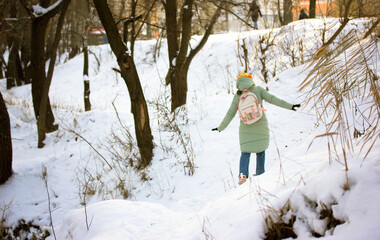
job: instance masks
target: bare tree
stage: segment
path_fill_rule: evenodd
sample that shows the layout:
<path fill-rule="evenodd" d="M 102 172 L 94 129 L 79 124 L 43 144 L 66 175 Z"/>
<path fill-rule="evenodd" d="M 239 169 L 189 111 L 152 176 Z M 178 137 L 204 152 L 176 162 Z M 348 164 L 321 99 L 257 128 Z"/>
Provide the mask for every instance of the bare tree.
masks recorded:
<path fill-rule="evenodd" d="M 84 107 L 85 111 L 90 111 L 91 109 L 90 94 L 90 87 L 89 66 L 89 59 L 88 42 L 88 38 L 89 26 L 92 21 L 93 16 L 91 16 L 91 9 L 90 2 L 87 1 L 83 4 L 85 4 L 84 14 L 83 15 L 85 19 L 84 31 L 82 35 L 83 35 L 82 40 L 83 38 L 83 50 L 84 62 L 83 69 L 84 91 Z"/>
<path fill-rule="evenodd" d="M 293 21 L 292 6 L 292 0 L 284 0 L 283 5 L 284 10 L 282 11 L 284 11 L 283 20 L 283 25 L 286 25 Z"/>
<path fill-rule="evenodd" d="M 4 33 L 6 30 L 6 24 L 5 20 L 7 9 L 7 5 L 4 0 L 0 4 L 0 48 L 0 78 L 3 78 L 5 75 L 6 63 L 4 57 L 4 53 L 6 49 L 7 45 L 6 40 L 7 42 L 7 38 L 6 38 Z"/>
<path fill-rule="evenodd" d="M 146 25 L 147 23 L 146 28 L 147 28 L 146 32 L 146 36 L 148 39 L 152 38 L 152 29 L 151 24 L 152 20 L 151 15 L 149 11 L 146 11 Z M 155 6 L 151 4 L 153 0 L 145 0 L 144 3 L 145 5 L 145 9 L 149 9 L 151 6 Z M 156 2 L 156 0 L 153 1 Z"/>
<path fill-rule="evenodd" d="M 32 86 L 32 95 L 35 114 L 37 120 L 38 134 L 38 147 L 41 148 L 45 145 L 43 142 L 46 136 L 46 133 L 57 130 L 58 125 L 54 125 L 54 119 L 48 95 L 55 64 L 56 56 L 56 52 L 60 38 L 60 32 L 62 27 L 65 14 L 70 1 L 71 0 L 63 0 L 57 1 L 55 5 L 50 5 L 50 0 L 40 0 L 38 5 L 45 10 L 41 12 L 40 8 L 28 8 L 27 0 L 19 0 L 25 8 L 28 11 L 32 21 L 31 42 L 31 46 L 33 46 L 31 53 L 31 64 Z M 47 27 L 50 19 L 60 12 L 61 10 L 61 14 L 57 28 L 51 53 L 48 72 L 46 76 L 45 62 L 48 55 L 45 50 L 46 42 L 46 37 Z"/>
<path fill-rule="evenodd" d="M 309 18 L 315 18 L 316 16 L 316 0 L 310 0 L 309 9 Z"/>
<path fill-rule="evenodd" d="M 83 70 L 84 90 L 84 105 L 85 111 L 89 111 L 91 110 L 90 93 L 90 88 L 89 71 L 89 56 L 88 51 L 87 34 L 85 34 L 85 37 L 83 41 L 83 47 L 84 63 Z"/>
<path fill-rule="evenodd" d="M 10 52 L 8 57 L 8 61 L 6 75 L 7 82 L 6 85 L 7 89 L 11 89 L 13 87 L 17 86 L 21 86 L 24 81 L 23 74 L 23 70 L 21 64 L 21 62 L 19 52 L 20 47 L 19 42 L 15 39 L 9 41 L 13 41 L 11 46 L 10 48 Z"/>
<path fill-rule="evenodd" d="M 24 44 L 25 35 L 28 31 L 28 25 L 24 23 L 26 21 L 23 15 L 25 14 L 22 10 L 18 2 L 9 0 L 4 0 L 0 5 L 0 32 L 2 37 L 0 37 L 0 43 L 1 53 L 3 53 L 7 47 L 9 52 L 7 65 L 2 55 L 1 57 L 0 71 L 3 72 L 1 69 L 6 69 L 7 89 L 25 84 L 25 71 L 27 64 L 23 61 L 25 57 L 25 50 L 26 48 Z M 24 56 L 20 55 L 21 51 Z"/>
<path fill-rule="evenodd" d="M 179 18 L 177 18 L 177 0 L 162 1 L 164 6 L 166 19 L 165 19 L 167 35 L 169 62 L 169 69 L 166 78 L 166 85 L 171 84 L 171 90 L 172 102 L 171 109 L 173 113 L 176 108 L 186 104 L 187 92 L 187 75 L 191 62 L 197 53 L 202 49 L 211 33 L 215 24 L 221 13 L 221 6 L 218 6 L 212 18 L 207 25 L 203 37 L 196 47 L 188 51 L 190 47 L 190 41 L 192 34 L 192 18 L 193 14 L 192 11 L 194 0 L 185 0 L 183 5 L 181 8 L 181 12 Z"/>
<path fill-rule="evenodd" d="M 1 92 L 0 95 L 0 185 L 7 181 L 12 174 L 12 149 L 10 121 L 8 112 L 3 98 Z"/>
<path fill-rule="evenodd" d="M 15 29 L 14 27 L 8 37 L 8 41 L 10 45 L 10 52 L 8 57 L 7 72 L 7 89 L 9 89 L 15 86 L 20 86 L 23 79 L 23 74 L 20 61 L 19 50 L 20 46 Z M 17 10 L 16 3 L 12 0 L 9 4 L 10 6 L 9 11 L 11 20 L 12 19 L 16 19 L 17 17 Z"/>
<path fill-rule="evenodd" d="M 131 103 L 131 111 L 134 116 L 135 132 L 141 157 L 140 168 L 144 168 L 150 164 L 153 154 L 153 138 L 150 126 L 148 110 L 138 74 L 132 57 L 129 55 L 127 46 L 124 43 L 121 38 L 111 12 L 106 1 L 102 0 L 93 0 L 100 19 L 104 27 L 112 50 L 116 57 L 120 69 L 119 71 L 127 86 L 129 92 Z"/>
<path fill-rule="evenodd" d="M 133 59 L 134 55 L 134 49 L 136 40 L 140 37 L 144 25 L 146 25 L 148 30 L 147 34 L 151 34 L 151 30 L 150 17 L 152 10 L 156 4 L 157 0 L 146 0 L 143 6 L 138 5 L 139 0 L 131 0 L 130 7 L 131 11 L 130 12 L 130 16 L 126 18 L 122 18 L 116 23 L 123 22 L 123 40 L 126 44 L 129 40 L 130 46 L 130 54 Z"/>
<path fill-rule="evenodd" d="M 6 63 L 3 55 L 5 51 L 5 48 L 1 47 L 0 48 L 0 78 L 3 78 L 5 75 Z"/>
<path fill-rule="evenodd" d="M 89 31 L 91 27 L 100 25 L 96 18 L 96 11 L 92 4 L 93 3 L 89 1 L 77 0 L 72 0 L 66 14 L 65 26 L 62 30 L 62 35 L 61 48 L 63 52 L 69 52 L 69 59 L 74 57 L 81 52 L 83 52 L 83 65 L 84 103 L 84 111 L 91 111 L 90 93 L 91 93 L 90 89 L 89 60 L 89 51 L 88 47 L 89 41 Z"/>

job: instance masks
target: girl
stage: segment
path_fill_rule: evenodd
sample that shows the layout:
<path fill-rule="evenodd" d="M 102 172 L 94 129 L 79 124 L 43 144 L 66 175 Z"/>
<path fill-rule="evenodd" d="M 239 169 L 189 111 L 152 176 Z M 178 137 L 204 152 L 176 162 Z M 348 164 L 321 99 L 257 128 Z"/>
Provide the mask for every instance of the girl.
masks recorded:
<path fill-rule="evenodd" d="M 251 124 L 246 124 L 242 121 L 240 121 L 239 134 L 239 139 L 241 152 L 239 176 L 239 185 L 243 184 L 249 176 L 249 165 L 251 153 L 256 153 L 256 175 L 264 174 L 265 168 L 264 169 L 265 161 L 265 151 L 268 147 L 269 143 L 269 134 L 268 121 L 264 111 L 262 113 L 262 117 L 257 121 Z M 255 86 L 255 85 L 250 74 L 243 72 L 239 74 L 236 86 L 237 86 L 238 90 L 234 97 L 230 107 L 220 126 L 211 130 L 222 132 L 229 124 L 238 110 L 239 99 L 243 91 L 249 91 L 255 94 L 260 105 L 262 106 L 262 102 L 263 100 L 280 107 L 296 111 L 296 108 L 300 107 L 300 104 L 293 105 L 272 95 L 260 86 Z"/>

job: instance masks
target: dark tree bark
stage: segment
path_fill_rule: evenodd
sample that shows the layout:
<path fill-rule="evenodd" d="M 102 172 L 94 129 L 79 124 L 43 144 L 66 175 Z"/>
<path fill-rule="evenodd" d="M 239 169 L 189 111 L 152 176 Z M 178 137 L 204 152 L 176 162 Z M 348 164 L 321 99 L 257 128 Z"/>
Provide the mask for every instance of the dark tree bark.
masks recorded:
<path fill-rule="evenodd" d="M 38 7 L 32 10 L 28 7 L 29 2 L 26 0 L 19 0 L 19 1 L 28 13 L 31 19 L 31 50 L 30 65 L 32 84 L 32 97 L 35 115 L 37 120 L 38 136 L 38 147 L 40 148 L 44 146 L 43 142 L 46 136 L 46 133 L 54 131 L 58 129 L 58 125 L 54 125 L 54 119 L 48 95 L 55 64 L 56 54 L 60 37 L 60 33 L 63 23 L 63 18 L 59 19 L 55 37 L 54 36 L 53 46 L 49 48 L 49 55 L 45 49 L 46 45 L 46 33 L 49 20 L 61 11 L 63 5 L 66 9 L 60 13 L 64 17 L 70 0 L 65 0 L 58 2 L 58 4 L 50 6 L 50 0 L 39 0 L 38 5 L 44 9 L 44 11 L 39 11 Z M 48 55 L 50 59 L 48 72 L 46 77 L 45 65 L 47 58 Z"/>
<path fill-rule="evenodd" d="M 309 11 L 309 18 L 315 18 L 316 16 L 316 0 L 310 0 Z"/>
<path fill-rule="evenodd" d="M 9 57 L 8 55 L 7 76 L 7 89 L 9 89 L 16 86 L 21 86 L 24 81 L 23 74 L 19 53 L 18 54 L 19 47 L 16 40 L 15 41 L 11 47 Z"/>
<path fill-rule="evenodd" d="M 24 73 L 24 83 L 26 84 L 30 84 L 31 82 L 31 69 L 29 64 L 30 62 L 30 55 L 31 51 L 29 46 L 22 45 L 21 48 L 21 61 L 23 65 Z M 30 43 L 30 40 L 29 40 L 27 45 L 31 44 Z M 30 34 L 25 34 L 28 36 L 30 36 Z"/>
<path fill-rule="evenodd" d="M 286 25 L 293 21 L 292 6 L 292 0 L 284 0 L 284 13 L 283 22 L 284 20 L 283 24 Z"/>
<path fill-rule="evenodd" d="M 48 20 L 47 18 L 36 18 L 32 20 L 31 41 L 31 46 L 33 46 L 31 49 L 31 68 L 32 90 L 32 96 L 35 115 L 38 123 L 40 115 L 41 102 L 42 98 L 43 90 L 44 83 L 46 82 L 46 73 L 45 64 L 46 60 L 45 55 L 45 37 Z M 47 109 L 47 115 L 45 124 L 49 129 L 53 130 L 54 118 L 49 100 L 46 107 Z"/>
<path fill-rule="evenodd" d="M 282 26 L 284 25 L 284 22 L 281 10 L 281 3 L 280 1 L 282 0 L 277 0 L 277 13 L 281 27 Z"/>
<path fill-rule="evenodd" d="M 12 174 L 12 147 L 11 136 L 10 121 L 8 112 L 3 98 L 1 92 L 0 94 L 0 185 L 6 182 Z"/>
<path fill-rule="evenodd" d="M 144 168 L 150 164 L 153 154 L 153 137 L 151 131 L 147 106 L 140 82 L 140 80 L 132 57 L 128 54 L 128 50 L 121 38 L 114 20 L 108 6 L 107 2 L 103 0 L 93 0 L 94 3 L 103 26 L 105 29 L 111 48 L 117 59 L 118 64 L 120 68 L 120 73 L 126 84 L 128 89 L 131 101 L 131 108 L 133 116 L 134 116 L 135 130 L 137 141 L 141 157 L 140 168 Z"/>
<path fill-rule="evenodd" d="M 18 35 L 17 34 L 17 29 L 13 27 L 9 35 L 8 33 L 8 45 L 10 49 L 10 52 L 8 57 L 7 74 L 7 89 L 9 89 L 16 86 L 21 86 L 24 81 L 24 76 L 19 53 L 20 47 L 20 39 Z M 12 1 L 8 4 L 10 4 L 10 18 L 15 19 L 19 18 L 18 17 L 16 2 Z"/>
<path fill-rule="evenodd" d="M 146 19 L 145 21 L 147 25 L 146 26 L 146 35 L 147 39 L 151 39 L 152 37 L 152 32 L 150 11 L 147 11 L 146 14 Z M 148 9 L 150 8 L 151 2 L 150 0 L 145 0 L 145 8 Z"/>
<path fill-rule="evenodd" d="M 43 78 L 43 82 L 39 83 L 41 88 L 37 90 L 38 93 L 41 98 L 40 102 L 39 111 L 39 115 L 37 119 L 38 135 L 38 147 L 41 148 L 44 146 L 43 140 L 44 141 L 48 132 L 55 131 L 58 127 L 57 125 L 53 125 L 54 121 L 54 117 L 51 108 L 48 95 L 53 74 L 58 46 L 61 36 L 61 31 L 64 21 L 64 19 L 70 0 L 63 0 L 60 4 L 45 14 L 41 18 L 41 24 L 37 24 L 44 26 L 44 29 L 40 29 L 46 33 L 46 25 L 50 19 L 60 11 L 61 12 L 56 29 L 56 34 L 55 34 L 52 48 L 47 76 L 45 78 L 45 72 L 38 72 L 38 75 Z M 41 54 L 47 56 L 43 48 L 39 50 L 38 55 Z M 41 69 L 45 70 L 45 66 L 39 66 L 41 71 Z M 34 79 L 33 77 L 32 86 L 33 91 L 33 85 Z M 32 24 L 32 34 L 33 32 L 33 22 Z M 32 41 L 36 37 L 32 36 Z M 32 53 L 32 61 L 34 57 Z M 39 3 L 43 2 L 43 0 Z M 44 6 L 45 8 L 48 6 Z"/>
<path fill-rule="evenodd" d="M 165 20 L 167 35 L 168 50 L 169 62 L 169 71 L 166 77 L 166 85 L 170 84 L 172 78 L 174 74 L 175 66 L 174 60 L 178 54 L 179 48 L 178 38 L 179 39 L 178 33 L 177 20 L 177 0 L 168 0 L 164 3 L 165 13 Z"/>
<path fill-rule="evenodd" d="M 225 29 L 224 27 L 225 31 L 225 32 L 229 32 L 229 18 L 228 11 L 225 11 Z"/>
<path fill-rule="evenodd" d="M 136 16 L 136 11 L 138 0 L 131 0 L 131 14 L 128 18 L 120 19 L 117 25 L 120 21 L 124 21 L 123 26 L 123 40 L 125 44 L 129 41 L 130 43 L 130 55 L 133 60 L 134 56 L 134 51 L 135 43 L 138 37 L 142 31 L 144 24 L 146 24 L 148 29 L 150 29 L 150 15 L 155 5 L 157 0 L 152 0 L 149 4 L 149 0 L 145 1 L 146 10 L 144 19 L 142 14 Z"/>
<path fill-rule="evenodd" d="M 222 7 L 218 6 L 211 21 L 210 21 L 202 38 L 198 45 L 188 53 L 189 45 L 192 34 L 192 12 L 193 0 L 185 0 L 182 11 L 181 20 L 182 18 L 182 31 L 178 31 L 177 14 L 177 0 L 167 0 L 164 4 L 166 20 L 167 35 L 169 62 L 169 69 L 166 78 L 166 83 L 171 85 L 172 104 L 171 109 L 172 113 L 179 107 L 186 104 L 187 92 L 187 76 L 190 64 L 195 55 L 201 50 L 207 41 L 217 20 L 220 16 Z M 182 32 L 181 36 L 179 36 L 179 32 Z M 179 44 L 178 39 L 182 39 Z"/>
<path fill-rule="evenodd" d="M 131 52 L 131 54 L 130 54 L 133 59 L 134 55 L 134 48 L 138 33 L 136 33 L 135 26 L 136 28 L 135 22 L 141 19 L 142 17 L 142 15 L 140 15 L 136 17 L 135 14 L 135 10 L 132 10 L 132 13 L 131 17 L 124 21 L 123 26 L 123 39 L 124 43 L 130 42 Z M 130 29 L 131 34 L 129 34 L 129 27 L 131 24 L 131 31 Z M 132 6 L 132 9 L 133 9 L 137 6 L 135 5 L 136 6 Z"/>
<path fill-rule="evenodd" d="M 1 53 L 0 54 L 0 78 L 3 78 L 5 74 L 4 73 L 5 68 L 6 70 L 6 65 L 3 55 L 2 51 Z M 0 48 L 0 50 L 1 52 L 2 50 Z"/>
<path fill-rule="evenodd" d="M 46 62 L 45 44 L 46 42 L 45 37 L 48 23 L 50 18 L 54 16 L 59 11 L 55 8 L 46 14 L 38 15 L 31 14 L 32 18 L 31 31 L 31 52 L 31 66 L 32 92 L 32 97 L 35 115 L 37 120 L 38 132 L 38 147 L 43 147 L 43 142 L 46 132 L 51 132 L 57 129 L 57 126 L 54 126 L 54 118 L 48 96 L 47 96 L 45 105 L 42 109 L 43 90 L 46 80 L 45 62 Z M 49 7 L 49 0 L 40 0 L 39 5 L 44 8 Z M 30 12 L 25 2 L 20 0 L 26 10 Z M 46 115 L 42 116 L 43 120 L 41 118 L 41 109 L 45 112 L 46 110 Z"/>
<path fill-rule="evenodd" d="M 85 35 L 83 51 L 84 55 L 84 66 L 83 70 L 84 86 L 84 103 L 85 111 L 89 111 L 91 110 L 90 95 L 90 90 L 89 71 L 89 58 L 88 54 L 87 35 L 87 30 L 85 34 Z"/>
<path fill-rule="evenodd" d="M 138 0 L 131 0 L 131 15 L 132 19 L 131 24 L 131 30 L 130 47 L 131 52 L 130 54 L 133 60 L 134 58 L 134 50 L 136 38 L 136 9 Z"/>

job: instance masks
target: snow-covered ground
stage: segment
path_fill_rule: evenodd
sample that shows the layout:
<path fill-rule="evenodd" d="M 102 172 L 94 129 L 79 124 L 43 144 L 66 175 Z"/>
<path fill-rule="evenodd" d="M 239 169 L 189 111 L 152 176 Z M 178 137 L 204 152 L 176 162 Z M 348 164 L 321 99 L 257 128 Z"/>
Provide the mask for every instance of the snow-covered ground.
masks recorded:
<path fill-rule="evenodd" d="M 320 34 L 324 26 L 322 20 L 308 20 L 293 23 L 281 29 L 274 29 L 276 46 L 267 53 L 269 67 L 277 66 L 277 75 L 266 85 L 260 80 L 258 52 L 254 49 L 259 36 L 267 34 L 269 30 L 213 35 L 191 65 L 188 78 L 187 120 L 178 118 L 176 123 L 186 135 L 185 146 L 179 143 L 175 132 L 164 131 L 164 110 L 157 111 L 157 104 L 169 106 L 170 88 L 163 85 L 168 66 L 166 54 L 167 46 L 163 41 L 156 63 L 152 55 L 157 41 L 141 41 L 136 43 L 135 61 L 149 107 L 150 119 L 155 145 L 153 162 L 144 172 L 145 181 L 130 168 L 122 167 L 110 169 L 105 161 L 117 165 L 110 155 L 112 132 L 122 137 L 113 102 L 122 122 L 134 136 L 133 120 L 127 88 L 122 78 L 111 69 L 118 66 L 108 45 L 91 47 L 90 69 L 92 112 L 83 112 L 83 54 L 56 66 L 50 92 L 50 98 L 59 130 L 47 136 L 45 148 L 38 149 L 36 127 L 31 98 L 31 85 L 5 90 L 5 78 L 0 83 L 11 120 L 13 151 L 13 176 L 0 189 L 0 209 L 11 208 L 6 211 L 8 225 L 14 225 L 21 218 L 43 226 L 51 226 L 49 204 L 56 239 L 263 239 L 266 232 L 265 216 L 280 214 L 280 209 L 292 209 L 283 213 L 282 219 L 289 220 L 295 215 L 293 228 L 299 239 L 308 239 L 319 233 L 326 239 L 380 239 L 380 187 L 380 147 L 377 143 L 364 161 L 364 153 L 357 150 L 348 156 L 348 172 L 344 171 L 344 165 L 336 161 L 329 162 L 326 139 L 318 138 L 310 145 L 315 136 L 324 133 L 324 127 L 317 124 L 315 110 L 305 105 L 305 91 L 299 92 L 299 85 L 307 75 L 306 64 L 291 68 L 291 58 L 279 44 L 292 42 L 294 50 L 303 39 L 305 60 L 320 44 Z M 266 152 L 266 172 L 259 176 L 251 176 L 245 184 L 238 186 L 237 179 L 240 154 L 238 138 L 239 118 L 234 119 L 226 130 L 219 133 L 210 130 L 219 125 L 232 101 L 237 75 L 244 69 L 239 58 L 238 43 L 242 44 L 244 38 L 250 53 L 250 71 L 255 77 L 256 84 L 268 87 L 271 93 L 291 103 L 304 104 L 299 111 L 290 111 L 266 104 L 271 136 L 270 145 Z M 333 216 L 344 223 L 328 230 L 326 218 L 321 217 L 321 211 L 332 208 Z M 194 156 L 195 172 L 193 176 L 186 175 L 184 165 L 186 159 L 185 148 L 189 157 Z M 347 30 L 360 28 L 367 20 L 352 21 Z M 256 157 L 252 154 L 250 172 L 254 173 Z M 328 19 L 327 24 L 332 25 L 338 20 Z M 46 181 L 41 177 L 45 168 L 47 173 Z M 123 193 L 130 193 L 129 199 L 123 199 Z M 336 26 L 326 36 L 331 36 Z M 378 64 L 374 70 L 380 73 Z"/>

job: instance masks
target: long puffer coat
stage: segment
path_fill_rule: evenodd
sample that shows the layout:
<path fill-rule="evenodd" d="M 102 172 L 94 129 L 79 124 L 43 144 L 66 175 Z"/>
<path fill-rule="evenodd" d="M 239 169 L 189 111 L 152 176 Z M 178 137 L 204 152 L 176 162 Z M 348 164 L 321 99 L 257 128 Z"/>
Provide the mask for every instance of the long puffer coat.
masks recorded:
<path fill-rule="evenodd" d="M 269 134 L 268 121 L 265 112 L 263 112 L 263 116 L 256 122 L 252 124 L 247 125 L 240 121 L 239 134 L 239 139 L 241 152 L 254 153 L 258 153 L 263 151 L 267 149 L 269 144 Z M 240 77 L 237 81 L 236 87 L 241 91 L 248 89 L 256 95 L 261 106 L 263 100 L 270 103 L 283 108 L 291 110 L 293 105 L 285 101 L 280 99 L 269 93 L 266 90 L 259 86 L 255 86 L 251 78 L 244 77 Z M 218 128 L 218 131 L 222 131 L 229 125 L 231 121 L 235 116 L 238 109 L 238 103 L 240 95 L 235 94 L 233 100 L 229 109 L 226 115 L 221 123 Z"/>

